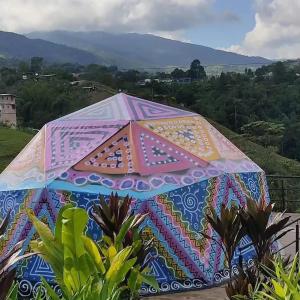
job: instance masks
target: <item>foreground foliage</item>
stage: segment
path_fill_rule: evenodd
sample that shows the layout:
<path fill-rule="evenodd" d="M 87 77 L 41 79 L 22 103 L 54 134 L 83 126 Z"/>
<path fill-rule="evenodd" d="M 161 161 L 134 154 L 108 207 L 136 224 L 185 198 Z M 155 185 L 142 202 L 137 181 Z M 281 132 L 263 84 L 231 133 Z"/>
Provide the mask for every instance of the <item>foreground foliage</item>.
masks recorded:
<path fill-rule="evenodd" d="M 91 213 L 93 218 L 102 230 L 104 234 L 101 242 L 100 240 L 101 250 L 107 257 L 112 246 L 115 246 L 117 251 L 118 251 L 124 247 L 133 246 L 133 250 L 131 254 L 130 258 L 136 258 L 135 264 L 126 277 L 125 280 L 131 291 L 132 297 L 138 297 L 138 293 L 143 281 L 159 289 L 153 277 L 148 275 L 149 271 L 147 267 L 149 261 L 147 257 L 151 250 L 152 240 L 145 242 L 142 239 L 139 232 L 139 227 L 145 219 L 147 215 L 145 214 L 135 214 L 130 212 L 130 208 L 132 200 L 130 197 L 120 198 L 117 193 L 115 194 L 112 193 L 106 203 L 103 197 L 100 197 L 98 205 L 94 205 L 94 209 Z M 125 238 L 118 239 L 120 236 Z M 126 232 L 124 235 L 121 231 Z M 133 222 L 129 222 L 130 218 Z"/>
<path fill-rule="evenodd" d="M 285 234 L 291 230 L 289 229 L 282 231 L 288 222 L 291 217 L 283 217 L 283 214 L 278 214 L 273 218 L 270 217 L 274 207 L 274 204 L 267 204 L 263 201 L 257 202 L 249 198 L 247 201 L 247 205 L 245 208 L 241 208 L 239 213 L 241 221 L 242 226 L 247 234 L 250 238 L 255 249 L 256 253 L 256 257 L 257 261 L 261 263 L 265 263 L 272 254 L 272 247 L 274 243 L 285 235 Z"/>
<path fill-rule="evenodd" d="M 254 290 L 261 289 L 263 284 L 269 279 L 269 274 L 264 270 L 267 268 L 273 270 L 273 265 L 272 261 L 275 257 L 274 250 L 274 243 L 286 234 L 290 230 L 283 230 L 290 217 L 283 218 L 281 214 L 272 219 L 271 215 L 273 208 L 273 204 L 267 204 L 263 201 L 257 202 L 254 199 L 248 198 L 246 207 L 238 207 L 234 204 L 229 207 L 222 204 L 221 211 L 219 216 L 214 208 L 210 208 L 210 214 L 207 215 L 207 219 L 212 227 L 220 237 L 220 242 L 212 237 L 202 234 L 207 238 L 212 239 L 221 244 L 229 269 L 229 281 L 226 287 L 226 293 L 229 299 L 253 299 Z M 250 246 L 254 247 L 256 254 L 254 261 L 254 265 L 250 268 L 244 265 L 241 254 L 237 265 L 238 271 L 238 275 L 232 278 L 232 259 L 234 254 L 238 249 L 241 239 L 247 235 L 251 240 Z"/>
<path fill-rule="evenodd" d="M 138 292 L 137 290 L 144 281 L 158 289 L 157 282 L 145 271 L 142 273 L 136 265 L 137 258 L 134 254 L 139 245 L 136 242 L 129 246 L 123 247 L 122 242 L 129 230 L 136 222 L 136 216 L 131 216 L 124 222 L 114 240 L 107 237 L 101 241 L 101 246 L 98 245 L 84 233 L 88 220 L 87 212 L 83 209 L 75 207 L 69 204 L 65 206 L 60 210 L 53 234 L 48 226 L 36 218 L 32 211 L 28 211 L 29 217 L 40 237 L 40 240 L 31 242 L 31 247 L 41 255 L 51 266 L 55 274 L 56 280 L 60 286 L 64 299 L 101 299 L 118 300 L 125 291 L 131 298 L 136 296 Z M 51 299 L 59 299 L 59 298 L 44 279 L 43 283 Z"/>
<path fill-rule="evenodd" d="M 273 262 L 274 270 L 266 270 L 269 272 L 271 280 L 267 283 L 262 283 L 263 287 L 261 291 L 257 291 L 254 295 L 254 299 L 260 300 L 264 299 L 277 300 L 300 300 L 300 269 L 297 270 L 297 262 L 299 261 L 299 257 L 297 254 L 294 259 L 290 268 L 287 268 L 282 260 L 278 259 Z"/>
<path fill-rule="evenodd" d="M 134 215 L 134 213 L 130 211 L 130 207 L 132 202 L 132 198 L 127 196 L 123 199 L 119 197 L 117 193 L 115 194 L 112 193 L 109 198 L 107 204 L 101 196 L 98 205 L 94 205 L 94 208 L 91 214 L 96 223 L 97 223 L 103 232 L 105 236 L 109 237 L 113 242 L 127 220 Z M 137 263 L 140 264 L 144 264 L 146 257 L 149 253 L 151 249 L 152 241 L 144 242 L 141 237 L 139 233 L 139 227 L 143 222 L 147 216 L 147 214 L 136 214 L 135 215 L 134 221 L 128 229 L 124 239 L 121 241 L 123 246 L 131 245 L 136 242 L 140 246 L 136 249 Z"/>
<path fill-rule="evenodd" d="M 31 254 L 20 255 L 22 251 L 23 241 L 19 241 L 13 248 L 13 249 L 6 253 L 0 253 L 0 299 L 5 299 L 7 296 L 11 299 L 15 299 L 17 292 L 17 287 L 13 285 L 16 271 L 15 267 L 17 263 L 21 260 L 25 258 L 33 255 L 33 253 Z M 0 242 L 4 239 L 6 231 L 8 227 L 10 218 L 10 211 L 0 224 Z"/>

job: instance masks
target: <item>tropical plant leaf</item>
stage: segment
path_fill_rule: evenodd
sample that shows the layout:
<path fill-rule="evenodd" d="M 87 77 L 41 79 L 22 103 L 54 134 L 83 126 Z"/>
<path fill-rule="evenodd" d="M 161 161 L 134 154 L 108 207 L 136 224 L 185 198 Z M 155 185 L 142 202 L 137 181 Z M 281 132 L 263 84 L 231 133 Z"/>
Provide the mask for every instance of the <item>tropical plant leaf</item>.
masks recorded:
<path fill-rule="evenodd" d="M 5 274 L 5 276 L 1 275 L 3 276 L 0 275 L 0 299 L 5 299 L 7 295 L 9 295 L 10 288 L 12 287 L 14 280 L 16 271 L 14 270 L 16 269 L 13 269 L 11 270 Z"/>
<path fill-rule="evenodd" d="M 102 273 L 103 275 L 105 272 L 105 268 L 100 254 L 99 249 L 94 241 L 89 238 L 85 236 L 82 236 L 85 248 L 86 249 L 93 260 L 93 261 L 97 267 L 98 271 Z"/>
<path fill-rule="evenodd" d="M 10 210 L 9 210 L 6 216 L 3 220 L 0 225 L 0 239 L 1 237 L 6 231 L 7 227 L 9 223 L 10 217 Z"/>
<path fill-rule="evenodd" d="M 18 283 L 15 283 L 11 285 L 10 289 L 8 289 L 8 292 L 6 296 L 7 297 L 1 298 L 1 291 L 0 294 L 0 299 L 11 300 L 18 300 Z"/>
<path fill-rule="evenodd" d="M 146 274 L 141 273 L 142 279 L 142 281 L 154 288 L 157 291 L 159 291 L 159 286 L 154 276 Z"/>
<path fill-rule="evenodd" d="M 41 278 L 42 283 L 46 290 L 47 294 L 50 298 L 52 300 L 60 300 L 60 298 L 48 283 L 45 279 L 46 278 L 42 277 Z"/>

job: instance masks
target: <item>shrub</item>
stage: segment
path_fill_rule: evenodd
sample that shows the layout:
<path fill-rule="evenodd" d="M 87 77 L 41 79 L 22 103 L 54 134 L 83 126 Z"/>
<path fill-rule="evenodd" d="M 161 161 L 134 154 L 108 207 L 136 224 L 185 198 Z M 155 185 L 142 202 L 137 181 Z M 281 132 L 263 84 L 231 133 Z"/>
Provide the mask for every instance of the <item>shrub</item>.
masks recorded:
<path fill-rule="evenodd" d="M 0 299 L 6 299 L 7 296 L 10 299 L 16 299 L 17 295 L 17 286 L 12 284 L 14 283 L 16 268 L 15 270 L 16 263 L 25 258 L 33 255 L 35 253 L 24 254 L 26 255 L 20 255 L 24 241 L 20 241 L 7 253 L 1 253 L 0 258 Z M 9 223 L 10 215 L 10 211 L 0 225 L 0 241 L 4 239 L 5 235 Z"/>
<path fill-rule="evenodd" d="M 215 210 L 211 208 L 211 214 L 207 215 L 208 222 L 221 238 L 221 246 L 224 252 L 229 268 L 229 281 L 226 287 L 226 294 L 231 299 L 252 299 L 253 291 L 261 288 L 261 284 L 265 282 L 270 276 L 265 272 L 265 268 L 272 268 L 272 261 L 274 258 L 274 254 L 272 251 L 273 243 L 285 235 L 289 230 L 282 231 L 289 220 L 289 217 L 283 218 L 281 214 L 272 219 L 271 214 L 273 210 L 273 204 L 267 204 L 263 201 L 257 202 L 254 199 L 248 198 L 246 207 L 241 207 L 237 208 L 235 204 L 228 207 L 222 204 L 220 216 L 218 216 Z M 232 279 L 232 258 L 241 240 L 246 234 L 250 238 L 256 253 L 255 264 L 250 268 L 243 266 L 242 256 L 241 255 L 238 267 L 239 274 Z M 202 233 L 206 238 L 215 240 L 219 244 L 217 240 Z"/>
<path fill-rule="evenodd" d="M 136 268 L 135 266 L 137 259 L 133 254 L 137 246 L 135 243 L 133 245 L 124 247 L 122 243 L 128 231 L 136 221 L 136 216 L 130 216 L 120 228 L 119 234 L 116 235 L 114 241 L 108 238 L 100 243 L 105 245 L 100 247 L 84 233 L 88 220 L 87 212 L 83 209 L 74 207 L 70 204 L 63 207 L 59 212 L 53 234 L 49 227 L 34 216 L 33 212 L 29 210 L 28 213 L 30 219 L 40 236 L 40 240 L 32 241 L 30 246 L 41 255 L 51 266 L 55 274 L 56 280 L 60 286 L 63 294 L 63 299 L 102 299 L 115 300 L 119 299 L 124 291 L 129 290 L 132 295 L 136 295 L 136 285 L 132 284 Z M 142 274 L 135 282 L 147 282 L 157 288 L 157 284 L 146 274 Z M 51 299 L 59 299 L 59 298 L 44 279 L 43 283 Z M 130 285 L 128 279 L 126 282 L 124 278 L 130 278 Z"/>

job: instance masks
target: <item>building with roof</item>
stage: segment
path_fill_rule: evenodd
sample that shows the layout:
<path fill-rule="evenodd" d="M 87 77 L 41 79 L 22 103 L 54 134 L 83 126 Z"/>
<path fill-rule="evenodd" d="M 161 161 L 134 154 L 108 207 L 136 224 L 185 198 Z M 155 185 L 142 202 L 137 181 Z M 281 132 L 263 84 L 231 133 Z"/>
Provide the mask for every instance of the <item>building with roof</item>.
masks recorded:
<path fill-rule="evenodd" d="M 16 110 L 16 96 L 12 94 L 0 94 L 0 123 L 13 127 L 17 127 Z"/>

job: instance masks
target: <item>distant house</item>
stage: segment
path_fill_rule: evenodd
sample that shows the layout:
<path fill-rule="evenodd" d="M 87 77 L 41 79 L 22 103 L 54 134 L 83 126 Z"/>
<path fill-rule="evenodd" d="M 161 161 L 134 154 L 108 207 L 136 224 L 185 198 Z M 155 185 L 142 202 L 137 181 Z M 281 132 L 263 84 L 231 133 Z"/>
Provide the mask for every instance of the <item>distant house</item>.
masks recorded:
<path fill-rule="evenodd" d="M 70 84 L 72 86 L 80 86 L 87 85 L 88 81 L 86 80 L 77 80 L 75 81 L 71 81 Z"/>
<path fill-rule="evenodd" d="M 192 82 L 191 78 L 189 77 L 185 77 L 177 79 L 174 81 L 179 84 L 188 84 Z"/>
<path fill-rule="evenodd" d="M 272 78 L 273 76 L 273 72 L 269 72 L 265 74 L 262 76 L 265 78 Z"/>
<path fill-rule="evenodd" d="M 36 77 L 39 77 L 41 79 L 48 80 L 52 79 L 57 76 L 55 75 L 57 74 L 41 74 Z"/>
<path fill-rule="evenodd" d="M 145 78 L 147 79 L 139 80 L 136 84 L 140 86 L 144 86 L 152 83 L 153 82 L 158 82 L 159 84 L 160 80 L 160 79 L 155 78 L 157 79 Z"/>
<path fill-rule="evenodd" d="M 76 73 L 72 73 L 73 78 L 77 80 L 80 80 L 81 75 L 84 75 L 86 73 L 84 72 L 78 72 Z"/>
<path fill-rule="evenodd" d="M 12 94 L 0 94 L 0 123 L 4 124 L 9 126 L 16 127 L 17 123 L 16 116 L 16 96 Z"/>
<path fill-rule="evenodd" d="M 163 83 L 168 84 L 172 84 L 174 81 L 172 79 L 168 78 L 164 79 L 161 79 L 160 82 Z"/>
<path fill-rule="evenodd" d="M 145 80 L 139 80 L 136 84 L 136 85 L 141 86 L 145 86 L 146 85 Z"/>
<path fill-rule="evenodd" d="M 96 88 L 93 84 L 92 86 L 86 86 L 80 87 L 84 90 L 90 92 L 92 92 L 96 90 Z"/>

